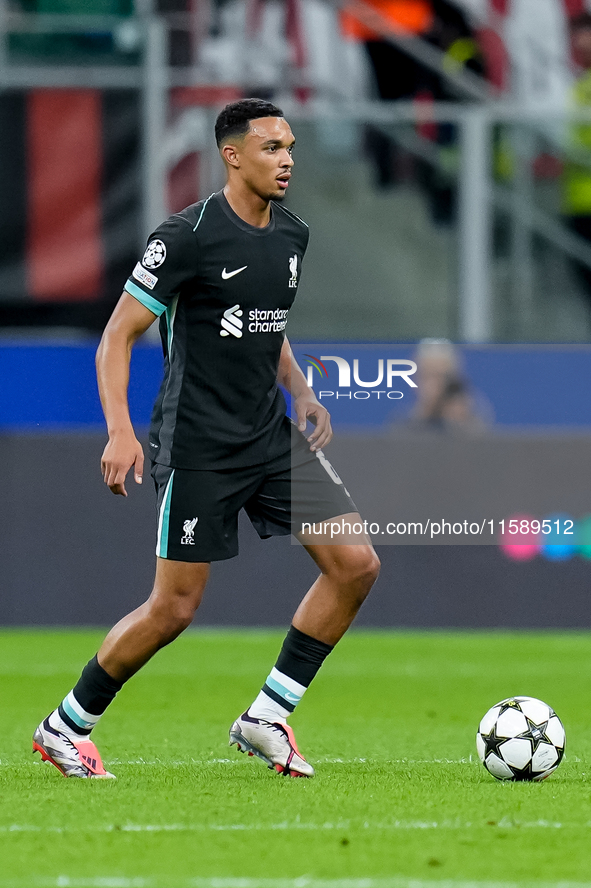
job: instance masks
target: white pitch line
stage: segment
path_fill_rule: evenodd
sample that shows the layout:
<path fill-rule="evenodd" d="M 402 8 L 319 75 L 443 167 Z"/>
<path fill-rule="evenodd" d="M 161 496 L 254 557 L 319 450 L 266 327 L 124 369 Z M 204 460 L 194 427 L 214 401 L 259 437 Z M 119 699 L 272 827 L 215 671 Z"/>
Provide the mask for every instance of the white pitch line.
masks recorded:
<path fill-rule="evenodd" d="M 313 764 L 342 764 L 349 765 L 369 763 L 373 765 L 391 765 L 395 764 L 404 765 L 447 764 L 471 764 L 476 760 L 470 756 L 462 759 L 446 759 L 442 758 L 415 760 L 411 759 L 369 759 L 365 757 L 346 758 L 326 757 L 317 757 L 313 759 Z M 237 764 L 244 765 L 244 761 L 240 759 L 219 758 L 202 760 L 198 759 L 180 760 L 147 760 L 141 759 L 129 760 L 109 759 L 109 765 L 152 765 L 156 766 L 177 765 L 186 765 Z"/>
<path fill-rule="evenodd" d="M 591 888 L 591 883 L 570 881 L 551 882 L 530 880 L 519 882 L 450 879 L 438 880 L 412 879 L 397 877 L 321 879 L 308 875 L 295 878 L 256 878 L 234 877 L 204 878 L 146 877 L 114 877 L 110 876 L 82 878 L 61 875 L 55 878 L 35 877 L 35 888 L 161 888 L 235 888 Z M 31 879 L 0 880 L 0 888 L 31 888 Z"/>
<path fill-rule="evenodd" d="M 561 881 L 552 883 L 531 881 L 523 882 L 513 882 L 466 880 L 436 880 L 412 879 L 396 877 L 374 878 L 326 879 L 317 879 L 313 877 L 304 876 L 294 879 L 281 879 L 217 878 L 204 879 L 198 878 L 192 880 L 190 888 L 591 888 L 591 883 Z"/>
<path fill-rule="evenodd" d="M 55 878 L 40 877 L 34 876 L 28 878 L 9 880 L 0 880 L 0 888 L 29 888 L 33 885 L 37 888 L 158 888 L 158 884 L 151 878 L 100 877 L 82 878 L 76 878 L 61 875 Z M 191 888 L 189 880 L 184 880 L 173 883 L 177 888 Z M 172 884 L 167 882 L 167 888 Z"/>
<path fill-rule="evenodd" d="M 475 668 L 468 666 L 446 666 L 442 669 L 420 666 L 386 667 L 375 664 L 368 668 L 360 668 L 344 665 L 332 666 L 330 672 L 325 673 L 327 679 L 340 681 L 344 679 L 354 680 L 403 679 L 411 680 L 469 678 L 486 680 L 489 676 L 488 670 Z M 233 665 L 225 669 L 204 669 L 152 667 L 142 675 L 144 681 L 157 678 L 180 678 L 201 679 L 208 678 L 224 680 L 236 678 L 236 669 Z M 0 677 L 9 678 L 35 678 L 61 676 L 78 676 L 80 672 L 80 663 L 72 665 L 54 666 L 50 665 L 24 668 L 8 665 L 0 666 Z M 520 670 L 520 677 L 525 681 L 532 677 L 538 679 L 547 675 L 555 677 L 557 672 L 550 666 L 547 671 L 538 666 L 529 668 L 522 666 Z M 241 662 L 240 669 L 241 677 L 261 680 L 262 669 L 259 665 L 245 666 Z M 560 674 L 564 680 L 581 675 L 578 667 L 566 668 L 561 667 Z M 506 680 L 514 679 L 514 673 L 508 671 Z"/>
<path fill-rule="evenodd" d="M 474 764 L 475 758 L 471 756 L 458 759 L 445 759 L 441 758 L 416 760 L 412 759 L 388 759 L 359 757 L 351 758 L 319 757 L 310 760 L 315 764 L 341 764 L 346 765 L 369 764 L 373 766 L 394 765 L 415 765 L 436 764 L 457 765 Z M 233 766 L 243 766 L 247 764 L 245 760 L 237 758 L 228 758 L 199 759 L 195 758 L 181 760 L 169 759 L 148 759 L 139 758 L 130 760 L 113 758 L 105 760 L 105 764 L 113 767 L 130 765 L 137 766 L 163 767 L 172 766 L 189 766 L 196 765 L 201 766 L 221 764 Z M 42 765 L 43 763 L 38 759 L 27 761 L 19 758 L 15 760 L 0 760 L 0 767 L 20 767 L 26 764 Z M 568 761 L 579 761 L 581 760 L 571 757 Z"/>
<path fill-rule="evenodd" d="M 115 877 L 104 877 L 81 879 L 72 879 L 66 876 L 60 876 L 52 883 L 57 888 L 90 888 L 150 888 L 155 885 L 154 879 Z"/>
<path fill-rule="evenodd" d="M 541 819 L 533 821 L 512 820 L 505 818 L 494 824 L 455 820 L 432 821 L 424 820 L 373 822 L 368 821 L 358 822 L 349 820 L 327 821 L 322 823 L 302 822 L 298 820 L 264 824 L 254 823 L 212 824 L 189 823 L 155 824 L 138 824 L 130 823 L 67 827 L 22 824 L 0 825 L 0 834 L 35 833 L 68 834 L 85 832 L 104 833 L 124 832 L 131 833 L 208 832 L 326 831 L 362 830 L 373 831 L 416 831 L 438 830 L 455 831 L 475 829 L 484 831 L 494 829 L 509 830 L 514 828 L 559 830 L 568 829 L 591 829 L 591 820 L 584 823 L 565 823 Z"/>

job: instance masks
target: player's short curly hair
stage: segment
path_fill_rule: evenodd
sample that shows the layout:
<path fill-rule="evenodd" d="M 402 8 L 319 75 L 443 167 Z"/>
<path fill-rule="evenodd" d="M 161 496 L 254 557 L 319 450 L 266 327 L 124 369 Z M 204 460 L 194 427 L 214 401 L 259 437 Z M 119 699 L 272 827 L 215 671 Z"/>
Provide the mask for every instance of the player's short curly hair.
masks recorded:
<path fill-rule="evenodd" d="M 218 148 L 229 137 L 245 135 L 248 131 L 250 120 L 267 117 L 283 117 L 283 111 L 272 103 L 258 98 L 247 98 L 236 102 L 226 105 L 218 115 L 215 126 L 215 135 Z"/>

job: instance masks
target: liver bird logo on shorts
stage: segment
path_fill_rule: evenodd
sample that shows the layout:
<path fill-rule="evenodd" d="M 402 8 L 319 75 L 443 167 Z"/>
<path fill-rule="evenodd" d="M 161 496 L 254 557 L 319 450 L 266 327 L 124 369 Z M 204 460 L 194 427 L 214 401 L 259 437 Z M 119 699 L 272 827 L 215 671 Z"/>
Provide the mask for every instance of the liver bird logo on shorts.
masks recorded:
<path fill-rule="evenodd" d="M 184 534 L 181 539 L 181 545 L 194 545 L 194 535 L 195 527 L 198 521 L 198 517 L 184 521 L 183 528 Z"/>

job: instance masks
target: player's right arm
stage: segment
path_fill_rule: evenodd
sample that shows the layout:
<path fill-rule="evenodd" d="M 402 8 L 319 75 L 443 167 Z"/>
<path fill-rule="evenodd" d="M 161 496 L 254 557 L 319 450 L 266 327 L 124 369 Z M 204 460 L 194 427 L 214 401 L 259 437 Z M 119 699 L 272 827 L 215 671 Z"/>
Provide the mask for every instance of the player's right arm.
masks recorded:
<path fill-rule="evenodd" d="M 172 216 L 160 225 L 150 237 L 142 260 L 138 262 L 126 284 L 125 289 L 107 325 L 97 352 L 96 364 L 100 395 L 109 433 L 109 440 L 102 457 L 101 466 L 104 480 L 114 494 L 126 496 L 125 477 L 133 465 L 135 482 L 141 484 L 144 458 L 142 447 L 137 439 L 130 419 L 127 394 L 131 353 L 134 343 L 165 310 L 179 293 L 183 284 L 195 274 L 195 235 L 190 224 L 179 216 Z"/>
<path fill-rule="evenodd" d="M 104 480 L 114 494 L 126 496 L 125 477 L 133 465 L 135 482 L 142 483 L 144 456 L 142 447 L 135 434 L 130 418 L 128 400 L 129 371 L 132 348 L 136 341 L 154 322 L 156 315 L 130 294 L 124 291 L 104 331 L 96 356 L 97 377 L 101 402 L 107 425 L 109 439 L 101 458 L 101 469 Z"/>

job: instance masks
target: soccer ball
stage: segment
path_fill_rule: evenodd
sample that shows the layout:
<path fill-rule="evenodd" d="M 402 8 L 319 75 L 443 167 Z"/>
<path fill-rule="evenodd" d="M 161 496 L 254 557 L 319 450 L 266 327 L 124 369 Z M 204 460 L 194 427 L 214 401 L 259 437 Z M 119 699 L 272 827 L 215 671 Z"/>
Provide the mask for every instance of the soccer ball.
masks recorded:
<path fill-rule="evenodd" d="M 496 779 L 518 781 L 541 781 L 550 775 L 558 766 L 563 758 L 565 746 L 565 732 L 562 723 L 551 707 L 536 698 L 523 696 L 506 699 L 495 705 L 483 716 L 476 738 L 477 753 L 485 767 Z"/>

